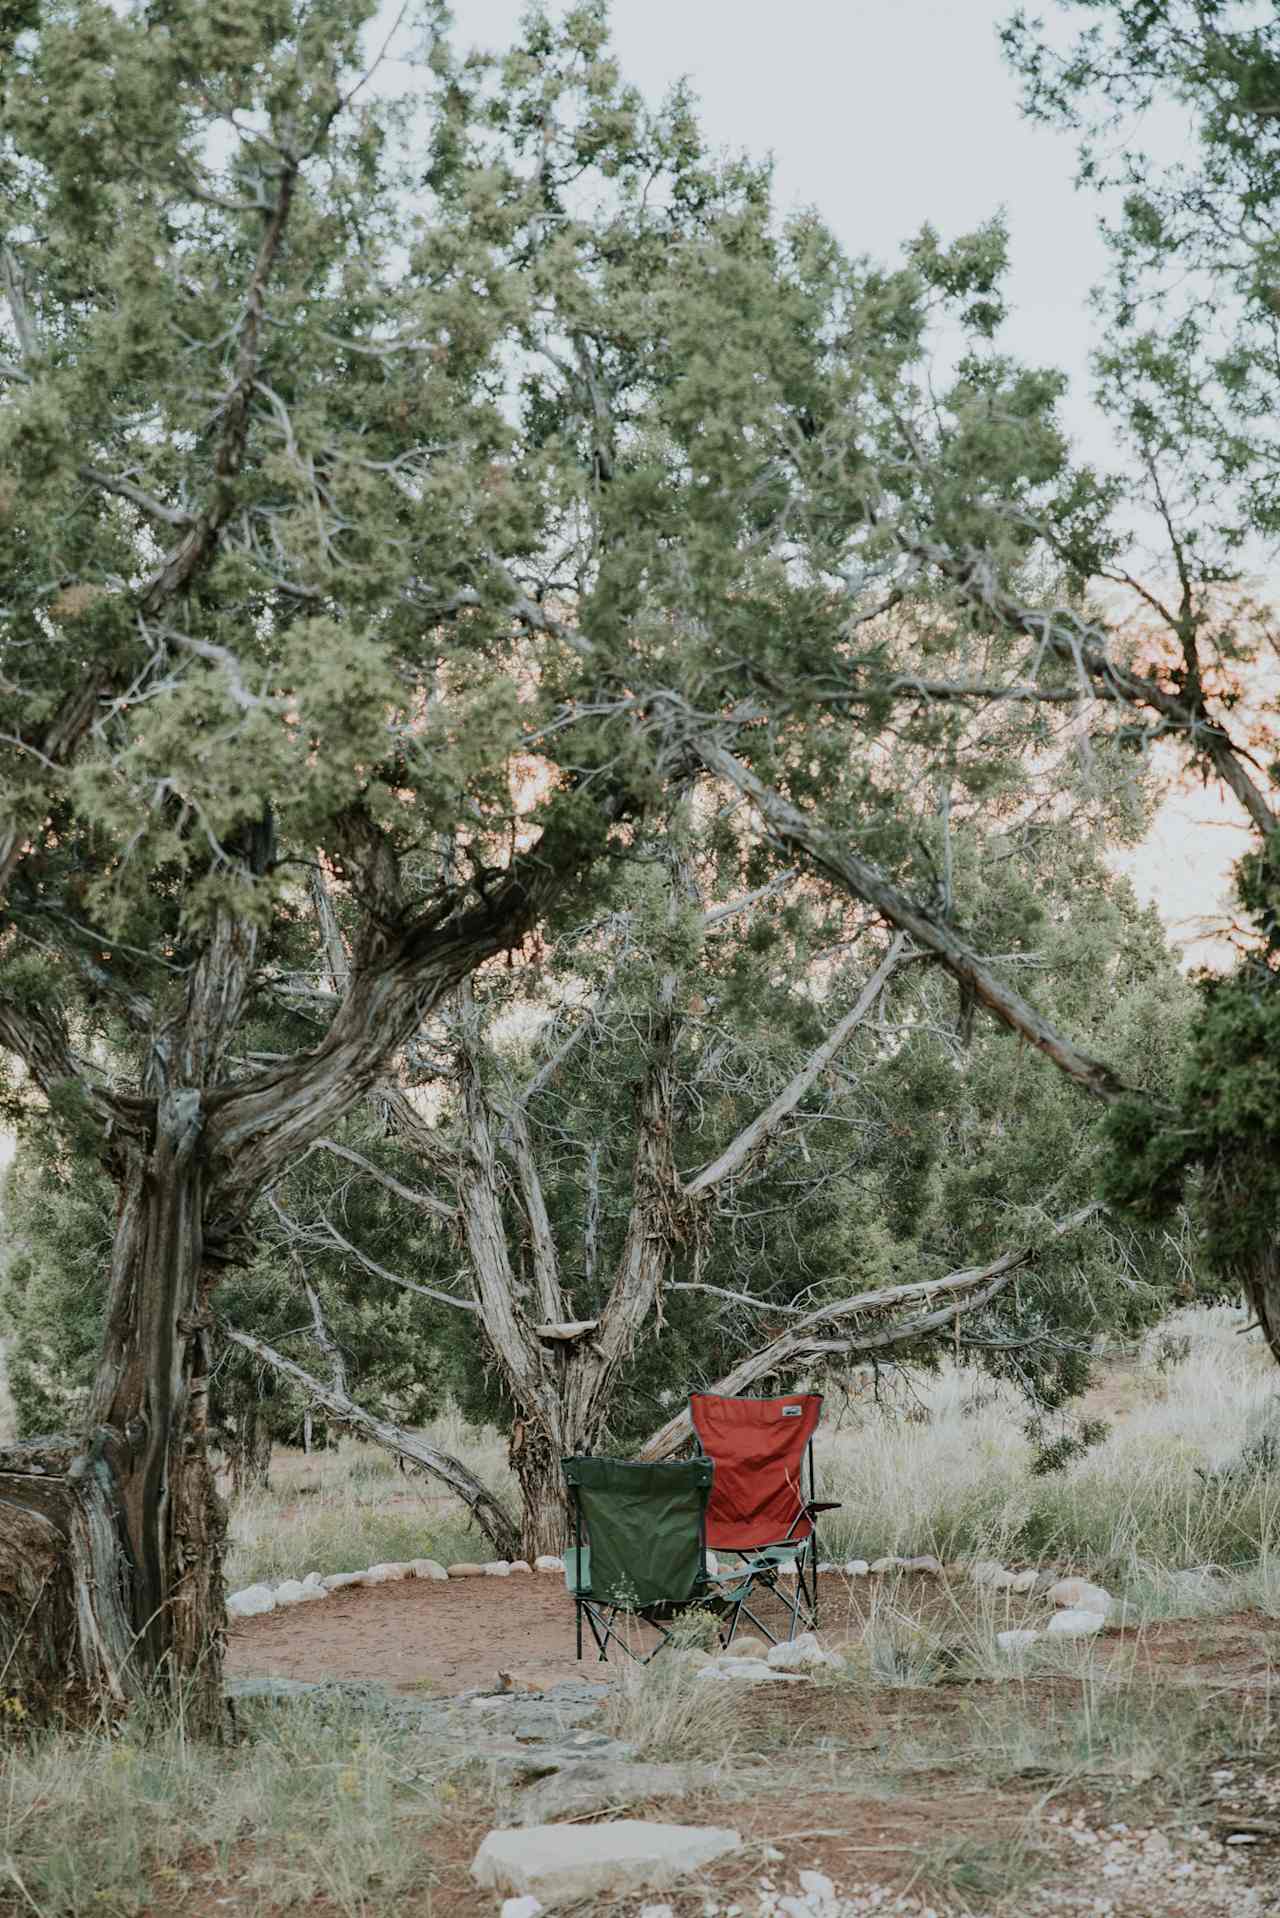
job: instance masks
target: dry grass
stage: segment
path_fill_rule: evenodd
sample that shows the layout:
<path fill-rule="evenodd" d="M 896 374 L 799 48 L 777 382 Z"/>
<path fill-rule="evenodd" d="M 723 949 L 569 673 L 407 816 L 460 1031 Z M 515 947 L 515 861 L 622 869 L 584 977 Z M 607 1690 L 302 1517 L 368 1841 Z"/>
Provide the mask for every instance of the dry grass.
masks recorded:
<path fill-rule="evenodd" d="M 324 1895 L 345 1918 L 362 1918 L 374 1908 L 388 1909 L 423 1880 L 424 1853 L 397 1842 L 398 1785 L 413 1763 L 413 1751 L 367 1716 L 334 1717 L 296 1708 L 248 1716 L 244 1742 L 222 1751 L 188 1741 L 178 1726 L 134 1718 L 124 1731 L 42 1736 L 5 1755 L 0 1803 L 0 1909 L 22 1909 L 45 1918 L 101 1918 L 212 1895 L 234 1879 L 239 1909 L 278 1909 Z"/>
<path fill-rule="evenodd" d="M 697 1680 L 668 1652 L 647 1669 L 624 1671 L 607 1707 L 609 1729 L 647 1758 L 722 1761 L 726 1792 L 793 1806 L 822 1789 L 881 1799 L 946 1791 L 948 1779 L 1008 1800 L 1024 1828 L 933 1836 L 927 1823 L 907 1844 L 918 1889 L 957 1910 L 1006 1909 L 1045 1867 L 1029 1805 L 1038 1793 L 1155 1794 L 1171 1819 L 1192 1806 L 1214 1753 L 1275 1754 L 1274 1696 L 1266 1674 L 1245 1687 L 1177 1681 L 1137 1643 L 1045 1641 L 1014 1661 L 996 1646 L 998 1630 L 1043 1619 L 1044 1604 L 976 1590 L 965 1581 L 861 1583 L 858 1608 L 826 1633 L 845 1642 L 845 1664 L 810 1687 L 748 1689 Z M 1203 1620 L 1178 1628 L 1192 1673 L 1214 1658 L 1224 1610 L 1280 1616 L 1280 1471 L 1237 1464 L 1276 1416 L 1276 1376 L 1255 1338 L 1238 1336 L 1238 1314 L 1188 1313 L 1134 1363 L 1109 1368 L 1098 1398 L 1115 1423 L 1107 1441 L 1057 1479 L 1035 1478 L 1015 1406 L 968 1373 L 945 1371 L 922 1392 L 923 1420 L 830 1403 L 819 1452 L 823 1489 L 846 1503 L 825 1541 L 832 1557 L 932 1550 L 945 1559 L 973 1553 L 1089 1570 L 1126 1598 L 1133 1620 Z M 436 1788 L 442 1754 L 374 1714 L 293 1707 L 243 1717 L 241 1743 L 219 1752 L 189 1745 L 178 1726 L 133 1720 L 125 1730 L 20 1740 L 0 1750 L 0 1913 L 52 1918 L 229 1911 L 261 1914 L 309 1905 L 351 1918 L 431 1911 L 437 1856 L 463 1846 L 447 1784 Z M 232 1517 L 231 1582 L 357 1567 L 384 1558 L 489 1556 L 487 1547 L 425 1480 L 400 1476 L 383 1454 L 349 1442 L 324 1458 L 277 1460 L 270 1492 L 241 1501 Z M 510 1498 L 500 1436 L 447 1423 L 434 1436 Z M 1214 1562 L 1227 1574 L 1197 1583 L 1175 1573 Z"/>
<path fill-rule="evenodd" d="M 390 1454 L 376 1447 L 345 1438 L 334 1452 L 304 1458 L 298 1454 L 277 1455 L 267 1489 L 246 1494 L 235 1502 L 231 1514 L 227 1572 L 228 1588 L 233 1591 L 258 1581 L 359 1569 L 378 1562 L 428 1557 L 446 1562 L 493 1557 L 493 1549 L 460 1506 L 419 1473 L 399 1473 Z M 472 1470 L 514 1507 L 515 1501 L 501 1436 L 488 1428 L 470 1428 L 453 1414 L 426 1428 L 427 1436 L 444 1449 L 464 1457 Z"/>
<path fill-rule="evenodd" d="M 851 1404 L 841 1409 L 830 1403 L 819 1445 L 822 1493 L 843 1501 L 843 1508 L 824 1528 L 824 1550 L 837 1559 L 932 1552 L 944 1560 L 972 1554 L 1085 1567 L 1110 1578 L 1216 1563 L 1244 1567 L 1280 1552 L 1280 1464 L 1272 1471 L 1231 1469 L 1266 1431 L 1280 1432 L 1278 1379 L 1271 1356 L 1257 1334 L 1242 1336 L 1243 1315 L 1223 1308 L 1184 1312 L 1149 1339 L 1135 1361 L 1105 1367 L 1096 1406 L 1113 1424 L 1107 1439 L 1062 1473 L 1035 1477 L 1017 1399 L 970 1371 L 948 1367 L 913 1393 L 912 1418 Z"/>
<path fill-rule="evenodd" d="M 696 1681 L 679 1656 L 665 1651 L 650 1665 L 624 1669 L 606 1703 L 606 1719 L 611 1735 L 631 1745 L 644 1759 L 722 1761 L 731 1764 L 741 1735 L 746 1693 L 732 1683 Z"/>

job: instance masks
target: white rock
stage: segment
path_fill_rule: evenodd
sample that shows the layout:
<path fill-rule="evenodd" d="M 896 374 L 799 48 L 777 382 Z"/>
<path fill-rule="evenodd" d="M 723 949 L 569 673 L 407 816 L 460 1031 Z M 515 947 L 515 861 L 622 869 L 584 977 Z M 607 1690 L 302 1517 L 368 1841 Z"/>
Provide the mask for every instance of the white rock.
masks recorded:
<path fill-rule="evenodd" d="M 765 1682 L 807 1682 L 807 1675 L 778 1670 L 762 1659 L 723 1656 L 696 1669 L 693 1674 L 695 1680 L 717 1680 L 754 1683 Z"/>
<path fill-rule="evenodd" d="M 819 1910 L 834 1903 L 836 1893 L 833 1880 L 824 1874 L 811 1870 L 801 1870 L 797 1876 L 801 1890 L 810 1904 L 816 1903 Z"/>
<path fill-rule="evenodd" d="M 1068 1578 L 1057 1581 L 1048 1591 L 1049 1601 L 1060 1608 L 1095 1612 L 1105 1617 L 1114 1603 L 1112 1595 L 1102 1588 L 1082 1578 Z"/>
<path fill-rule="evenodd" d="M 332 1592 L 355 1584 L 365 1575 L 359 1572 L 345 1572 L 328 1575 L 321 1581 L 327 1591 Z"/>
<path fill-rule="evenodd" d="M 507 1577 L 511 1575 L 512 1567 L 509 1561 L 494 1561 L 483 1564 L 483 1571 L 486 1576 L 495 1577 Z"/>
<path fill-rule="evenodd" d="M 448 1573 L 444 1566 L 436 1561 L 429 1559 L 416 1559 L 410 1562 L 410 1571 L 414 1577 L 436 1580 L 447 1580 Z"/>
<path fill-rule="evenodd" d="M 817 1568 L 818 1574 L 828 1574 L 837 1571 L 838 1567 L 832 1561 L 823 1561 L 818 1564 Z"/>
<path fill-rule="evenodd" d="M 362 1587 L 378 1586 L 398 1580 L 402 1575 L 398 1568 L 385 1565 L 371 1567 L 355 1575 L 354 1583 Z"/>
<path fill-rule="evenodd" d="M 1001 1588 L 1001 1582 L 1007 1579 L 1011 1576 L 998 1561 L 988 1560 L 978 1560 L 969 1565 L 969 1579 L 974 1585 Z"/>
<path fill-rule="evenodd" d="M 719 1562 L 716 1554 L 712 1551 L 708 1549 L 705 1555 L 708 1574 L 713 1577 L 718 1575 L 719 1571 Z"/>
<path fill-rule="evenodd" d="M 325 1589 L 325 1579 L 317 1572 L 313 1571 L 306 1574 L 301 1582 L 305 1589 Z"/>
<path fill-rule="evenodd" d="M 287 1607 L 305 1601 L 306 1589 L 299 1580 L 284 1580 L 274 1588 L 277 1608 Z"/>
<path fill-rule="evenodd" d="M 668 1902 L 659 1904 L 646 1904 L 641 1908 L 637 1918 L 674 1918 L 673 1908 Z"/>
<path fill-rule="evenodd" d="M 264 1584 L 257 1584 L 231 1595 L 227 1601 L 228 1615 L 234 1617 L 250 1617 L 271 1613 L 276 1609 L 277 1599 L 271 1589 Z"/>
<path fill-rule="evenodd" d="M 326 1600 L 330 1595 L 322 1585 L 312 1586 L 308 1585 L 304 1582 L 296 1602 L 305 1603 Z"/>
<path fill-rule="evenodd" d="M 545 1908 L 539 1899 L 530 1893 L 522 1896 L 505 1899 L 500 1909 L 500 1918 L 538 1918 Z"/>
<path fill-rule="evenodd" d="M 996 1642 L 1002 1651 L 1013 1654 L 1019 1653 L 1040 1639 L 1041 1635 L 1038 1631 L 1030 1629 L 1014 1629 L 1000 1632 L 996 1636 Z"/>
<path fill-rule="evenodd" d="M 1038 1580 L 1038 1573 L 1033 1569 L 1013 1575 L 1008 1589 L 1018 1594 L 1027 1594 L 1035 1591 Z"/>
<path fill-rule="evenodd" d="M 563 1558 L 556 1555 L 544 1554 L 536 1557 L 534 1563 L 535 1571 L 543 1573 L 563 1573 L 565 1567 Z"/>
<path fill-rule="evenodd" d="M 868 1575 L 870 1568 L 868 1562 L 860 1559 L 854 1559 L 845 1563 L 843 1570 L 847 1577 L 862 1577 Z"/>
<path fill-rule="evenodd" d="M 748 1656 L 742 1657 L 726 1656 L 717 1661 L 721 1672 L 728 1677 L 741 1679 L 768 1680 L 772 1674 L 767 1660 Z"/>
<path fill-rule="evenodd" d="M 532 1566 L 526 1561 L 522 1559 L 510 1562 L 509 1568 L 510 1574 L 526 1574 L 532 1572 Z"/>
<path fill-rule="evenodd" d="M 767 1659 L 770 1646 L 765 1640 L 750 1633 L 746 1633 L 735 1639 L 722 1655 L 744 1658 Z"/>
<path fill-rule="evenodd" d="M 882 1575 L 897 1568 L 900 1562 L 895 1555 L 885 1555 L 870 1563 L 869 1572 L 873 1575 Z"/>
<path fill-rule="evenodd" d="M 839 1666 L 841 1662 L 837 1656 L 822 1647 L 813 1632 L 806 1632 L 789 1641 L 774 1645 L 767 1654 L 767 1661 L 770 1667 L 779 1671 L 797 1671 L 828 1666 Z"/>
<path fill-rule="evenodd" d="M 369 1568 L 370 1574 L 382 1574 L 384 1581 L 401 1580 L 411 1576 L 411 1569 L 409 1564 L 405 1562 L 387 1562 L 378 1564 Z"/>
<path fill-rule="evenodd" d="M 591 1825 L 556 1824 L 493 1830 L 483 1840 L 471 1865 L 471 1876 L 479 1887 L 533 1894 L 548 1902 L 621 1895 L 646 1888 L 661 1888 L 743 1847 L 739 1832 L 730 1829 L 673 1825 L 639 1820 L 614 1820 Z"/>
<path fill-rule="evenodd" d="M 1103 1615 L 1096 1611 L 1077 1609 L 1067 1609 L 1056 1612 L 1046 1627 L 1047 1634 L 1072 1637 L 1083 1637 L 1093 1635 L 1101 1630 L 1105 1621 Z"/>
<path fill-rule="evenodd" d="M 942 1577 L 942 1566 L 939 1560 L 932 1555 L 920 1555 L 898 1561 L 906 1570 L 934 1577 Z"/>
<path fill-rule="evenodd" d="M 794 1563 L 787 1563 L 778 1567 L 778 1574 L 783 1577 L 794 1578 L 797 1576 L 797 1569 Z"/>

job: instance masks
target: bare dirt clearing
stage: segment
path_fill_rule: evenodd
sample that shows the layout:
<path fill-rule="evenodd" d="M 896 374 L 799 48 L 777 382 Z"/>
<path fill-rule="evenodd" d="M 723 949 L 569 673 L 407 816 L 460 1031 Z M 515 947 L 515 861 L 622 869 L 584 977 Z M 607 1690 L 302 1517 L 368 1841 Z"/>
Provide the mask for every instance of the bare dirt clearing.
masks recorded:
<path fill-rule="evenodd" d="M 442 1581 L 408 1579 L 370 1588 L 348 1587 L 326 1601 L 237 1622 L 230 1633 L 227 1666 L 233 1676 L 275 1675 L 314 1682 L 338 1678 L 429 1690 L 445 1695 L 493 1685 L 498 1670 L 509 1671 L 539 1687 L 573 1676 L 609 1676 L 616 1666 L 600 1666 L 588 1637 L 582 1664 L 576 1660 L 573 1607 L 559 1576 L 541 1574 Z M 1043 1598 L 999 1595 L 985 1602 L 961 1583 L 918 1578 L 850 1579 L 834 1574 L 822 1581 L 822 1637 L 837 1646 L 877 1629 L 900 1642 L 907 1658 L 919 1633 L 960 1658 L 982 1632 L 1043 1625 L 1051 1610 Z M 1172 1680 L 1220 1688 L 1268 1685 L 1280 1663 L 1280 1621 L 1257 1612 L 1236 1612 L 1215 1618 L 1106 1629 L 1095 1643 L 1095 1656 L 1104 1662 L 1127 1657 L 1137 1673 L 1158 1670 Z M 646 1648 L 656 1642 L 654 1633 L 640 1630 L 636 1638 Z M 780 1615 L 765 1608 L 763 1615 L 778 1629 Z"/>
<path fill-rule="evenodd" d="M 304 1680 L 359 1680 L 452 1693 L 494 1684 L 497 1669 L 512 1670 L 539 1686 L 581 1674 L 575 1655 L 573 1608 L 560 1577 L 526 1574 L 508 1579 L 408 1580 L 371 1588 L 347 1587 L 326 1601 L 239 1622 L 229 1634 L 227 1668 L 232 1676 L 273 1674 Z"/>
<path fill-rule="evenodd" d="M 853 1911 L 914 1914 L 1086 1914 L 1094 1918 L 1238 1918 L 1280 1911 L 1280 1746 L 1274 1704 L 1280 1621 L 1254 1611 L 1109 1629 L 1084 1645 L 1054 1646 L 1054 1669 L 984 1670 L 975 1648 L 992 1627 L 1044 1621 L 1045 1600 L 985 1596 L 962 1580 L 829 1578 L 823 1635 L 831 1644 L 880 1645 L 875 1661 L 838 1679 L 791 1686 L 726 1687 L 663 1674 L 664 1658 L 646 1674 L 573 1656 L 573 1611 L 560 1580 L 547 1576 L 356 1587 L 325 1603 L 243 1622 L 231 1637 L 234 1672 L 374 1681 L 418 1698 L 493 1686 L 499 1668 L 541 1685 L 573 1677 L 608 1683 L 582 1735 L 658 1741 L 642 1757 L 702 1760 L 696 1784 L 671 1798 L 634 1796 L 620 1767 L 615 1803 L 581 1815 L 649 1816 L 739 1829 L 747 1848 L 688 1887 L 661 1893 L 676 1918 L 768 1910 L 764 1881 L 794 1896 L 801 1870 L 826 1873 Z M 395 1900 L 395 1912 L 434 1918 L 491 1918 L 501 1900 L 472 1886 L 467 1867 L 486 1830 L 519 1817 L 519 1793 L 500 1787 L 500 1764 L 453 1754 L 447 1786 L 402 1827 L 402 1844 L 420 1848 L 421 1871 Z M 703 1694 L 710 1723 L 699 1730 L 696 1715 L 663 1730 L 645 1697 L 653 1686 Z M 521 1742 L 518 1696 L 467 1710 L 469 1720 Z M 220 1883 L 220 1912 L 249 1910 L 233 1869 Z M 578 1907 L 633 1918 L 649 1900 L 632 1896 Z M 920 1652 L 951 1643 L 957 1656 L 939 1668 Z M 438 1794 L 440 1751 L 428 1760 Z M 197 1909 L 161 1902 L 155 1914 Z"/>

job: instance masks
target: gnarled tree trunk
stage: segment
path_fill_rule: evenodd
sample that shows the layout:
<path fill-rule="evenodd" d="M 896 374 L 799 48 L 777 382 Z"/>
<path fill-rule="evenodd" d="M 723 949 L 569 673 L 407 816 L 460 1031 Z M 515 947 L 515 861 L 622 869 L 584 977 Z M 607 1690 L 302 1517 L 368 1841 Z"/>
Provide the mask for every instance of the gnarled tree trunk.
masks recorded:
<path fill-rule="evenodd" d="M 517 1418 L 513 1424 L 509 1448 L 509 1461 L 520 1490 L 520 1553 L 531 1565 L 539 1554 L 562 1554 L 571 1532 L 561 1460 L 568 1449 L 558 1427 L 552 1430 L 540 1419 Z"/>
<path fill-rule="evenodd" d="M 153 1140 L 126 1146 L 106 1323 L 83 1449 L 63 1442 L 9 1450 L 0 1487 L 8 1521 L 0 1532 L 0 1578 L 9 1690 L 46 1704 L 81 1687 L 123 1703 L 159 1679 L 181 1685 L 188 1724 L 207 1732 L 221 1722 L 222 1552 L 225 1524 L 206 1454 L 207 1347 L 203 1239 L 204 1176 L 200 1152 L 202 1101 L 196 1088 L 184 1088 L 158 1099 Z M 34 1583 L 44 1595 L 25 1622 L 20 1616 Z"/>

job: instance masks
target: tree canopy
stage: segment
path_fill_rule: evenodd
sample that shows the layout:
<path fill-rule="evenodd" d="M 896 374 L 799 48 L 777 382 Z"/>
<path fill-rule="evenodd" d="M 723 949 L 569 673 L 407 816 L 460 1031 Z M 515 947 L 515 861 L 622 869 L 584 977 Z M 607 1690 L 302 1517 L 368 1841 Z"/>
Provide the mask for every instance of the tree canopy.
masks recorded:
<path fill-rule="evenodd" d="M 0 1468 L 22 1582 L 54 1533 L 93 1541 L 50 1609 L 45 1677 L 67 1667 L 56 1636 L 74 1618 L 85 1673 L 121 1691 L 162 1667 L 196 1673 L 215 1712 L 220 1514 L 207 1469 L 216 1286 L 249 1259 L 260 1205 L 397 1084 L 435 1021 L 464 1019 L 473 1150 L 460 1175 L 473 1231 L 504 1245 L 500 1156 L 484 1107 L 499 1047 L 480 1043 L 506 954 L 538 991 L 538 960 L 603 915 L 636 910 L 672 822 L 701 805 L 725 814 L 748 891 L 796 869 L 826 909 L 866 914 L 954 983 L 911 977 L 922 1031 L 954 989 L 963 1031 L 980 1011 L 1117 1111 L 1118 1139 L 1179 1192 L 1161 1092 L 1180 1011 L 1152 1045 L 1154 981 L 1166 966 L 1156 928 L 1083 866 L 1071 882 L 1097 898 L 1098 932 L 1038 922 L 1056 969 L 1048 991 L 1028 966 L 1037 865 L 1020 849 L 994 884 L 995 835 L 1136 828 L 1147 748 L 1169 738 L 1236 795 L 1258 835 L 1247 883 L 1251 963 L 1215 1000 L 1243 1060 L 1266 1034 L 1248 1021 L 1275 979 L 1275 781 L 1241 729 L 1238 677 L 1269 631 L 1226 587 L 1268 520 L 1260 168 L 1239 137 L 1273 48 L 1265 28 L 1238 34 L 1215 5 L 1089 8 L 1108 33 L 1056 67 L 1025 21 L 1008 30 L 1037 111 L 1142 100 L 1141 66 L 1202 116 L 1204 180 L 1182 195 L 1153 169 L 1117 243 L 1116 336 L 1100 366 L 1169 546 L 1172 595 L 1133 572 L 1125 486 L 1076 462 L 1059 418 L 1062 375 L 1013 361 L 1000 342 L 1006 238 L 999 220 L 948 243 L 926 227 L 891 268 L 844 253 L 818 214 L 777 215 L 766 166 L 708 153 L 685 92 L 652 108 L 619 75 L 602 3 L 532 11 L 506 56 L 457 56 L 435 0 L 404 14 L 380 49 L 370 0 L 56 2 L 5 20 L 0 273 L 0 777 L 0 1026 L 9 1114 L 47 1126 L 54 1181 L 87 1152 L 116 1190 L 100 1355 L 76 1442 Z M 624 1311 L 579 1350 L 584 1409 L 594 1418 L 664 1280 L 650 1227 L 683 1174 L 666 1118 L 697 1051 L 690 950 L 661 935 L 620 1268 Z M 900 1195 L 886 1236 L 945 1262 L 944 1227 L 988 1232 L 982 1171 L 957 1133 L 918 1165 L 887 1142 L 864 1176 Z M 763 1085 L 812 1015 L 798 927 L 782 973 L 746 939 L 740 983 L 785 1007 L 775 1027 L 742 1015 L 724 1058 L 758 1054 Z M 1109 1028 L 1096 998 L 1074 998 L 1075 953 L 1108 928 L 1133 985 L 1133 1030 Z M 875 1067 L 937 1119 L 947 1070 L 911 1037 Z M 1145 328 L 1132 290 L 1157 259 L 1192 267 L 1178 324 Z M 1274 1217 L 1261 1206 L 1244 1279 L 1280 1352 Z M 532 1321 L 506 1347 L 533 1387 L 545 1459 L 559 1417 Z M 964 1080 L 990 1166 L 1014 1167 L 981 1093 L 987 1038 Z M 1182 1160 L 1242 1185 L 1230 1124 Z M 1212 286 L 1214 216 L 1230 203 L 1244 222 Z M 747 1080 L 713 1089 L 711 1127 L 740 1120 Z M 1159 624 L 1155 643 L 1105 596 L 1116 588 Z M 625 1027 L 600 1039 L 624 1079 L 635 1063 Z M 1065 1151 L 1073 1128 L 1044 1098 L 1036 1119 Z M 1240 309 L 1233 349 L 1216 355 L 1211 319 Z M 1213 1017 L 1194 1036 L 1212 1080 Z M 556 1169 L 551 1194 L 572 1219 L 574 1194 Z M 728 1006 L 737 962 L 712 962 Z M 841 1231 L 812 1213 L 812 1247 Z"/>

